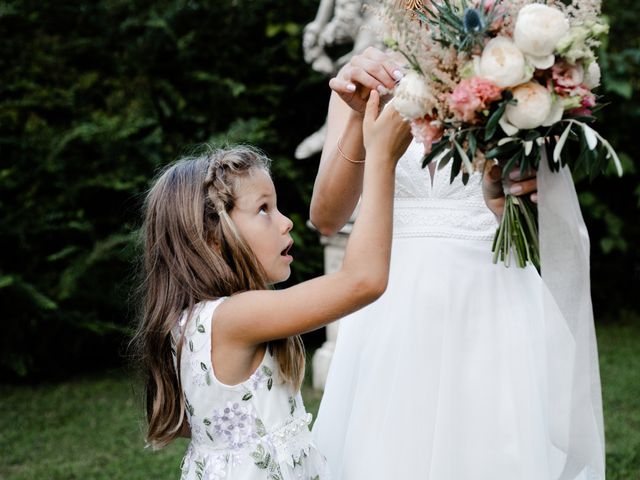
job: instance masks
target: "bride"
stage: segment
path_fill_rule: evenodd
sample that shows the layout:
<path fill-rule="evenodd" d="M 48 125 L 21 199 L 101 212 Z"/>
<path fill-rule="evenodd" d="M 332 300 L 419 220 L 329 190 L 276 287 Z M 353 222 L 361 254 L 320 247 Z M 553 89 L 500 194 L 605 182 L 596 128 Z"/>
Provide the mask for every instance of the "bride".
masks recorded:
<path fill-rule="evenodd" d="M 541 300 L 546 288 L 535 268 L 509 268 L 491 263 L 491 242 L 504 201 L 498 167 L 485 175 L 484 188 L 490 199 L 484 204 L 480 174 L 474 174 L 465 188 L 459 179 L 450 184 L 449 166 L 421 168 L 422 147 L 414 142 L 397 166 L 394 220 L 394 238 L 390 279 L 387 291 L 377 302 L 342 322 L 323 399 L 313 433 L 318 447 L 326 454 L 335 479 L 344 480 L 426 479 L 431 480 L 604 480 L 604 445 L 598 367 L 575 361 L 580 339 L 574 338 L 559 310 L 543 310 Z M 385 95 L 404 74 L 400 64 L 384 52 L 370 48 L 347 63 L 329 83 L 333 91 L 328 114 L 328 129 L 311 205 L 311 221 L 326 236 L 340 229 L 352 215 L 361 191 L 364 153 L 362 143 L 362 114 L 369 91 L 375 88 Z M 536 176 L 518 177 L 515 171 L 505 188 L 518 195 L 532 194 L 535 201 Z"/>

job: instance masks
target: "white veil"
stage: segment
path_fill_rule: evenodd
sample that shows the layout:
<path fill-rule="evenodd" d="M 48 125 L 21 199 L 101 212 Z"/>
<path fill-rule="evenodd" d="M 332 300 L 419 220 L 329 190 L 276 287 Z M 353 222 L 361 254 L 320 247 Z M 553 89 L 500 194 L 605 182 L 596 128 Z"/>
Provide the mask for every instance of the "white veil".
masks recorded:
<path fill-rule="evenodd" d="M 543 303 L 545 311 L 551 312 L 559 308 L 575 342 L 575 348 L 569 365 L 549 365 L 550 379 L 549 389 L 551 405 L 557 406 L 558 418 L 554 422 L 553 441 L 560 450 L 567 453 L 566 464 L 558 480 L 572 480 L 582 473 L 586 479 L 605 479 L 604 450 L 604 431 L 598 359 L 590 289 L 590 246 L 588 234 L 580 209 L 571 174 L 567 166 L 558 172 L 550 172 L 546 157 L 543 153 L 538 173 L 539 218 L 541 273 L 545 286 Z M 554 381 L 566 381 L 571 378 L 570 398 L 554 398 Z M 552 340 L 549 345 L 549 358 L 559 358 L 552 352 L 554 345 Z"/>

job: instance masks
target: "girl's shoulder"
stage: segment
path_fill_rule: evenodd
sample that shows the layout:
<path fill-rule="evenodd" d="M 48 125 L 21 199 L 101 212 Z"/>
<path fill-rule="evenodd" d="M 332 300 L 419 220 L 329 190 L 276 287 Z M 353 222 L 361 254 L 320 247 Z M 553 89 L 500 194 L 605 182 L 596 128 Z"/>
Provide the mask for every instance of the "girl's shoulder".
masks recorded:
<path fill-rule="evenodd" d="M 185 309 L 172 329 L 172 335 L 176 342 L 180 337 L 184 336 L 186 342 L 191 341 L 192 343 L 196 342 L 202 346 L 207 343 L 210 338 L 211 332 L 211 323 L 214 311 L 227 297 L 221 297 L 217 299 L 204 300 L 195 304 L 192 308 Z"/>

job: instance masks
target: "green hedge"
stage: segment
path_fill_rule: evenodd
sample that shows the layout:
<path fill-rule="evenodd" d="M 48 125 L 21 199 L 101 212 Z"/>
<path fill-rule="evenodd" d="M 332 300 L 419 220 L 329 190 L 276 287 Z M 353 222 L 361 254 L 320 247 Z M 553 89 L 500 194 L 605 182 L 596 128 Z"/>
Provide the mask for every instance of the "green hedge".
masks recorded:
<path fill-rule="evenodd" d="M 0 301 L 4 315 L 0 349 L 0 372 L 5 378 L 59 376 L 120 361 L 134 314 L 130 295 L 137 256 L 136 237 L 141 199 L 157 169 L 199 144 L 242 141 L 260 145 L 275 159 L 274 172 L 282 209 L 296 221 L 296 258 L 293 281 L 318 273 L 322 262 L 316 236 L 304 227 L 317 160 L 294 161 L 291 154 L 298 142 L 322 124 L 329 94 L 325 79 L 313 73 L 301 58 L 301 28 L 314 17 L 318 1 L 271 0 L 145 1 L 106 0 L 57 2 L 44 0 L 0 2 L 0 239 Z M 640 65 L 640 47 L 635 29 L 640 17 L 636 2 L 613 1 L 605 3 L 612 20 L 611 40 L 604 58 L 604 92 L 612 104 L 605 110 L 599 130 L 620 150 L 628 172 L 623 181 L 609 176 L 579 187 L 594 246 L 594 298 L 599 309 L 635 308 L 635 299 L 625 286 L 640 279 L 640 258 L 634 249 L 640 237 L 637 223 L 640 193 L 634 162 L 639 151 L 633 136 L 640 114 L 637 91 Z"/>

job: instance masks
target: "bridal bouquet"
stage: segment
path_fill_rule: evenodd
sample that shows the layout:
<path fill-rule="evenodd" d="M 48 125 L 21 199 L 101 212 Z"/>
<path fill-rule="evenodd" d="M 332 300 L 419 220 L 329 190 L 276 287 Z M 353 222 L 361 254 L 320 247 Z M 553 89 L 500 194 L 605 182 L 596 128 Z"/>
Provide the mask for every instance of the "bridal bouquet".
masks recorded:
<path fill-rule="evenodd" d="M 411 122 L 414 137 L 426 147 L 423 167 L 440 155 L 439 169 L 451 162 L 451 181 L 460 174 L 465 185 L 473 171 L 483 171 L 490 162 L 502 166 L 504 176 L 517 167 L 522 172 L 537 168 L 545 158 L 552 172 L 566 166 L 594 177 L 612 160 L 621 175 L 621 164 L 612 146 L 589 125 L 594 120 L 593 113 L 600 105 L 592 90 L 599 85 L 600 71 L 594 52 L 609 29 L 600 16 L 600 0 L 574 0 L 537 2 L 529 0 L 390 0 L 382 3 L 380 12 L 390 29 L 387 45 L 400 52 L 408 61 L 410 70 L 397 86 L 394 93 L 394 107 Z M 507 195 L 504 214 L 493 243 L 494 263 L 499 259 L 508 265 L 513 254 L 518 266 L 524 267 L 529 261 L 539 268 L 539 248 L 535 205 L 528 199 Z M 576 147 L 568 148 L 570 141 Z"/>

